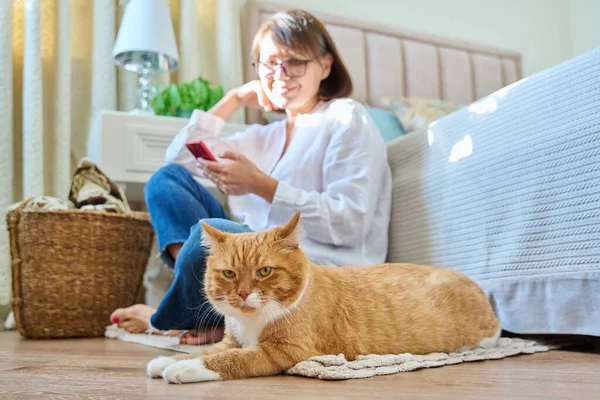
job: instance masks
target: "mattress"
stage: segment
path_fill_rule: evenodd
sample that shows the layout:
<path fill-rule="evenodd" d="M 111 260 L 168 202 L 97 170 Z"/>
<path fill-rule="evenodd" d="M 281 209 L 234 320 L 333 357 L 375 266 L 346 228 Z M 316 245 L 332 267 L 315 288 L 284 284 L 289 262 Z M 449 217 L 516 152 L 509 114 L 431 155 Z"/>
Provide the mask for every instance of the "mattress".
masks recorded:
<path fill-rule="evenodd" d="M 434 123 L 427 130 L 412 133 L 389 144 L 388 151 L 394 179 L 389 261 L 437 265 L 461 271 L 475 280 L 487 293 L 505 330 L 517 333 L 584 334 L 600 336 L 600 48 L 517 82 Z"/>

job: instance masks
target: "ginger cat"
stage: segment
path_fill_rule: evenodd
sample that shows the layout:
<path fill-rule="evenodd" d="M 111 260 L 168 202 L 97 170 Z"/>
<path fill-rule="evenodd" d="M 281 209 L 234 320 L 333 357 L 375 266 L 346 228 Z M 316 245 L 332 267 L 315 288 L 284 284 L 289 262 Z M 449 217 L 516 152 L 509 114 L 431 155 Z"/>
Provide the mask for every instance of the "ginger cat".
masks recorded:
<path fill-rule="evenodd" d="M 205 292 L 213 307 L 225 317 L 225 335 L 222 341 L 197 353 L 157 358 L 148 363 L 147 372 L 152 377 L 163 377 L 167 382 L 178 383 L 235 379 L 280 374 L 299 362 L 318 355 L 343 353 L 349 361 L 361 354 L 382 354 L 451 352 L 470 347 L 494 345 L 500 333 L 500 324 L 481 288 L 461 273 L 442 268 L 405 264 L 388 264 L 360 267 L 329 267 L 312 264 L 299 246 L 296 227 L 301 214 L 297 213 L 286 225 L 262 232 L 242 234 L 224 233 L 204 223 L 204 244 L 210 248 L 205 277 Z"/>

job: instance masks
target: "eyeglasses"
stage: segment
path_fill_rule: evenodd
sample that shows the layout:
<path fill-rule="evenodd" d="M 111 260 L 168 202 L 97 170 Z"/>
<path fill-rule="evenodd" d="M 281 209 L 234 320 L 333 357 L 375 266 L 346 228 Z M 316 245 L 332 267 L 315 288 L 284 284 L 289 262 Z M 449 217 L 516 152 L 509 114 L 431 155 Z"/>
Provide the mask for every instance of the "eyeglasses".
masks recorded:
<path fill-rule="evenodd" d="M 252 63 L 258 75 L 270 79 L 273 77 L 278 67 L 281 67 L 283 71 L 288 77 L 295 78 L 303 76 L 306 73 L 307 65 L 312 60 L 305 60 L 291 59 L 283 62 L 264 62 L 256 61 Z"/>

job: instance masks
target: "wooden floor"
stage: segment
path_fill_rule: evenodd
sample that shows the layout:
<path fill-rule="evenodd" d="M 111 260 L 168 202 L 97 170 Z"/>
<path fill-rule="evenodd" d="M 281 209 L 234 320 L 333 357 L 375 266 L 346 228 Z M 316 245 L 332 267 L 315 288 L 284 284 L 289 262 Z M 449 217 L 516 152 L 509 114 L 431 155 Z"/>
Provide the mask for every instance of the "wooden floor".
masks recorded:
<path fill-rule="evenodd" d="M 469 363 L 366 379 L 334 382 L 287 376 L 223 382 L 216 382 L 181 385 L 170 385 L 159 379 L 150 379 L 145 376 L 145 364 L 155 356 L 172 353 L 139 345 L 101 338 L 39 341 L 21 339 L 16 332 L 0 332 L 0 398 L 19 399 L 30 399 L 41 395 L 48 398 L 70 398 L 136 399 L 141 398 L 248 399 L 347 399 L 351 398 L 368 399 L 390 398 L 407 399 L 443 398 L 448 399 L 600 399 L 600 348 L 575 349 L 512 357 L 501 360 Z"/>

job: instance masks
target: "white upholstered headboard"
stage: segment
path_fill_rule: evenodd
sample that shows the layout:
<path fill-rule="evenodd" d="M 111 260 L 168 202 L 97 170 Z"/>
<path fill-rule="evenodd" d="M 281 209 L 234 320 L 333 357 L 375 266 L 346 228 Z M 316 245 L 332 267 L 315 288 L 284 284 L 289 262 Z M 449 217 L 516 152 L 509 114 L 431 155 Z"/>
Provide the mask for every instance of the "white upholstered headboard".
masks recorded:
<path fill-rule="evenodd" d="M 477 44 L 368 24 L 340 17 L 315 12 L 314 15 L 326 25 L 352 77 L 354 86 L 353 98 L 368 105 L 380 106 L 382 96 L 405 96 L 441 99 L 468 104 L 522 78 L 521 55 L 516 52 L 503 50 Z M 249 0 L 242 12 L 244 77 L 246 81 L 257 78 L 251 65 L 250 48 L 253 37 L 260 25 L 276 12 L 285 10 L 289 7 L 253 0 Z M 248 110 L 246 123 L 261 122 L 259 111 Z"/>

